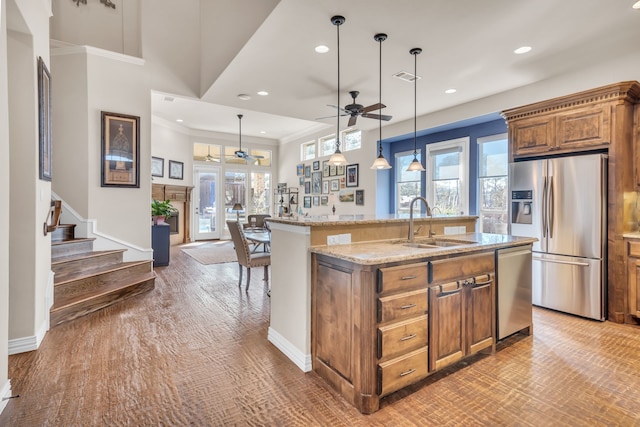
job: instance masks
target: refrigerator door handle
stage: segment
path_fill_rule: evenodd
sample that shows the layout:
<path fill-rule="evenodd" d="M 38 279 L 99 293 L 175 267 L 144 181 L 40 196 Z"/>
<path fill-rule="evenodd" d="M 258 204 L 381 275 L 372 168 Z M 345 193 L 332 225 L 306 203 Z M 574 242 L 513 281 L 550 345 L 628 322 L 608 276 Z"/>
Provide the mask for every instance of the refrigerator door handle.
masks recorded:
<path fill-rule="evenodd" d="M 554 192 L 553 177 L 549 178 L 548 205 L 548 213 L 549 233 L 549 237 L 553 239 L 553 234 L 554 212 Z"/>
<path fill-rule="evenodd" d="M 547 178 L 545 175 L 543 183 L 542 210 L 541 209 L 542 218 L 542 237 L 546 237 L 547 223 L 546 219 L 547 211 Z"/>

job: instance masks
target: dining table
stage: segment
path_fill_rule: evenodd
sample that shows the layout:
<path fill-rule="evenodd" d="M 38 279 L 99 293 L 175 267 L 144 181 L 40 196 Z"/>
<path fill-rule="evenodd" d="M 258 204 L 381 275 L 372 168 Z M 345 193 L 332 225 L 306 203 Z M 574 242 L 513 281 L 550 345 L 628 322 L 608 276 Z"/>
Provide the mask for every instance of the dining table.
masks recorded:
<path fill-rule="evenodd" d="M 250 227 L 243 230 L 245 236 L 248 241 L 253 244 L 252 253 L 255 253 L 262 246 L 263 252 L 270 252 L 270 232 L 265 228 L 254 227 Z"/>

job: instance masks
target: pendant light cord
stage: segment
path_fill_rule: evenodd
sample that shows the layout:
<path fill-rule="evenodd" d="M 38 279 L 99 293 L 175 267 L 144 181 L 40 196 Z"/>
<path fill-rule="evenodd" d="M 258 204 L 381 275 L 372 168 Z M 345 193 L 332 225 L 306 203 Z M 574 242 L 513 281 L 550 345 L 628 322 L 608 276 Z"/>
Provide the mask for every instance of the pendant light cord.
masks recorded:
<path fill-rule="evenodd" d="M 417 158 L 417 78 L 418 80 L 417 71 L 417 54 L 414 54 L 414 158 Z"/>
<path fill-rule="evenodd" d="M 337 29 L 337 85 L 338 89 L 337 94 L 337 107 L 338 105 L 337 114 L 337 120 L 336 143 L 336 150 L 338 153 L 340 144 L 339 137 L 339 126 L 340 108 L 339 110 L 340 104 L 340 34 L 339 29 L 341 24 L 339 21 L 336 25 Z"/>
<path fill-rule="evenodd" d="M 382 70 L 382 43 L 385 38 L 379 36 L 379 104 L 382 104 L 381 100 L 382 76 L 381 78 Z M 382 137 L 381 126 L 382 118 L 380 115 L 379 120 L 379 156 L 382 156 Z"/>

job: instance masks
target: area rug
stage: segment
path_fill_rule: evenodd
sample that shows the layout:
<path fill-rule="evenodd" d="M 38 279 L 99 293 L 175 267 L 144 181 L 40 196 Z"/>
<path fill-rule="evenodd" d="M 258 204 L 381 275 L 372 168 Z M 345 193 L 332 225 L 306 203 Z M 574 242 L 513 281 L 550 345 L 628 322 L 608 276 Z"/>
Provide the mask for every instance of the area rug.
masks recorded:
<path fill-rule="evenodd" d="M 182 251 L 204 265 L 232 262 L 237 262 L 237 256 L 232 241 L 224 240 L 226 241 L 219 241 L 193 244 L 188 247 L 183 248 Z"/>

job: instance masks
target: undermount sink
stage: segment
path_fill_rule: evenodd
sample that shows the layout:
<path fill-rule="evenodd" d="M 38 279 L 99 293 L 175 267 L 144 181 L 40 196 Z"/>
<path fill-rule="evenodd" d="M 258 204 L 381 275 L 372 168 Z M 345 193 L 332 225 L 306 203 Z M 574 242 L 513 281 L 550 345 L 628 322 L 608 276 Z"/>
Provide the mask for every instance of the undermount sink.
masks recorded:
<path fill-rule="evenodd" d="M 417 242 L 409 243 L 403 243 L 403 247 L 404 246 L 419 248 L 433 248 L 446 247 L 461 246 L 473 244 L 478 243 L 474 241 L 461 240 L 453 239 L 429 239 L 427 240 L 421 240 Z"/>

